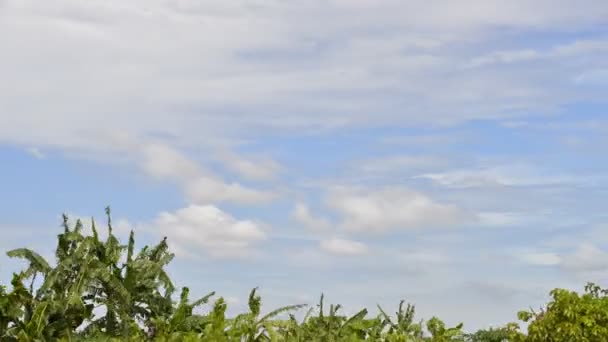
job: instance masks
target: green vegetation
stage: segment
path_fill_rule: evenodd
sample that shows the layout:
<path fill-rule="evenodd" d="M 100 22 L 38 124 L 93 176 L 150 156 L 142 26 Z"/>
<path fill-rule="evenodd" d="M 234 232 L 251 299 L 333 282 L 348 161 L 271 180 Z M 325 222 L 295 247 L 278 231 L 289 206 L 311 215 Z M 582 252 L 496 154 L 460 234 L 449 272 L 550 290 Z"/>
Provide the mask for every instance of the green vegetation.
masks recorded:
<path fill-rule="evenodd" d="M 388 314 L 381 306 L 377 317 L 369 317 L 366 308 L 349 317 L 342 315 L 340 305 L 326 305 L 323 295 L 317 305 L 309 308 L 304 305 L 287 306 L 262 314 L 262 303 L 254 288 L 249 295 L 248 311 L 231 318 L 226 317 L 227 304 L 221 297 L 212 301 L 215 292 L 193 301 L 189 297 L 189 288 L 183 287 L 178 301 L 172 299 L 177 290 L 164 269 L 173 258 L 165 238 L 154 247 L 145 247 L 136 254 L 134 235 L 132 231 L 127 245 L 122 245 L 113 233 L 109 209 L 107 209 L 108 238 L 101 240 L 93 220 L 91 224 L 92 235 L 83 235 L 83 224 L 79 220 L 71 228 L 65 214 L 63 222 L 64 231 L 58 235 L 55 266 L 51 266 L 42 256 L 28 249 L 18 249 L 7 252 L 8 256 L 25 260 L 28 264 L 27 268 L 13 275 L 10 287 L 0 285 L 0 341 L 204 341 L 382 341 L 395 342 L 418 341 L 462 341 L 481 342 L 524 341 L 608 341 L 608 291 L 592 284 L 587 285 L 584 294 L 558 289 L 551 292 L 553 299 L 541 312 L 521 311 L 518 318 L 529 325 L 524 333 L 515 322 L 501 328 L 478 331 L 472 334 L 464 334 L 462 324 L 449 328 L 439 319 L 434 317 L 427 321 L 415 321 L 415 306 L 401 302 L 395 315 Z M 205 305 L 209 307 L 206 314 L 195 313 L 196 308 Z M 298 320 L 294 313 L 298 310 L 306 310 L 303 318 Z"/>

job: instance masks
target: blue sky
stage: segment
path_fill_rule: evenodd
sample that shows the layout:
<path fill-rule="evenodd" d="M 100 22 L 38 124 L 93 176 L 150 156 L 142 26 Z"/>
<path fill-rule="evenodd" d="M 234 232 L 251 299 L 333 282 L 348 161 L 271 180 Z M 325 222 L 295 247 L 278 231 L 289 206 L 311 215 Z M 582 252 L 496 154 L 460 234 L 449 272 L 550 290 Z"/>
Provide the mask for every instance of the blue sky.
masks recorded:
<path fill-rule="evenodd" d="M 134 229 L 142 246 L 166 236 L 178 257 L 170 269 L 179 285 L 190 285 L 198 295 L 214 290 L 229 298 L 234 311 L 244 306 L 249 288 L 260 286 L 268 308 L 294 302 L 314 303 L 322 292 L 351 312 L 379 303 L 391 309 L 402 299 L 415 303 L 424 318 L 436 314 L 453 324 L 463 320 L 470 329 L 513 321 L 517 310 L 542 304 L 553 287 L 581 288 L 587 280 L 606 284 L 608 265 L 607 160 L 604 147 L 608 142 L 608 21 L 608 3 L 601 1 L 383 1 L 87 1 L 59 0 L 51 3 L 0 0 L 0 191 L 0 249 L 31 246 L 50 256 L 61 213 L 103 221 L 103 208 L 110 204 L 121 235 Z M 6 280 L 19 264 L 0 257 L 0 279 Z"/>

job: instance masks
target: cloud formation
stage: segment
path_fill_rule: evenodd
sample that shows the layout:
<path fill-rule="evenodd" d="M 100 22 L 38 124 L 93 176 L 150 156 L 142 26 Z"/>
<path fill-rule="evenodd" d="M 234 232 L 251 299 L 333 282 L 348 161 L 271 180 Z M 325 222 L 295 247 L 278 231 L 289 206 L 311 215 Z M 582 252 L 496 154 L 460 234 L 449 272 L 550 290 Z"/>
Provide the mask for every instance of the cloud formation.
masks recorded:
<path fill-rule="evenodd" d="M 573 252 L 563 256 L 561 262 L 561 266 L 570 271 L 577 272 L 581 272 L 604 271 L 608 269 L 608 252 L 591 243 L 586 243 L 579 245 Z"/>
<path fill-rule="evenodd" d="M 237 182 L 226 182 L 220 177 L 208 170 L 205 170 L 194 161 L 171 147 L 163 144 L 152 143 L 143 146 L 143 158 L 140 165 L 144 172 L 153 177 L 174 182 L 180 186 L 190 202 L 198 204 L 211 204 L 219 202 L 228 202 L 244 204 L 256 204 L 269 202 L 276 197 L 274 193 L 247 187 Z"/>
<path fill-rule="evenodd" d="M 295 206 L 292 213 L 292 217 L 298 222 L 308 229 L 315 231 L 324 231 L 330 229 L 331 223 L 327 219 L 320 217 L 314 216 L 311 212 L 308 206 L 304 203 L 298 202 Z"/>
<path fill-rule="evenodd" d="M 517 258 L 528 264 L 538 266 L 558 266 L 563 270 L 575 274 L 589 275 L 595 272 L 601 272 L 608 269 L 608 251 L 591 242 L 582 242 L 578 243 L 570 243 L 570 249 L 559 251 L 537 251 L 518 253 Z"/>
<path fill-rule="evenodd" d="M 429 2 L 361 1 L 266 2 L 249 5 L 240 1 L 228 5 L 221 1 L 195 2 L 132 1 L 127 4 L 117 1 L 79 3 L 68 0 L 58 1 L 51 6 L 29 1 L 3 2 L 0 41 L 5 48 L 0 60 L 0 71 L 5 81 L 0 93 L 4 114 L 0 118 L 0 140 L 8 143 L 99 152 L 113 143 L 106 137 L 116 131 L 146 139 L 161 133 L 184 146 L 211 145 L 265 132 L 296 132 L 352 126 L 392 124 L 407 125 L 458 123 L 474 119 L 508 119 L 555 110 L 582 97 L 601 99 L 600 93 L 581 88 L 574 81 L 598 84 L 580 58 L 594 65 L 594 70 L 605 70 L 606 38 L 601 36 L 590 39 L 565 39 L 540 52 L 525 44 L 500 44 L 503 33 L 521 30 L 584 29 L 605 19 L 608 7 L 603 1 L 468 1 L 455 4 L 446 0 Z M 268 177 L 269 173 L 243 163 L 232 163 L 232 168 L 253 178 Z M 548 59 L 541 64 L 530 65 L 539 58 Z M 319 19 L 311 28 L 310 17 Z"/>
<path fill-rule="evenodd" d="M 547 172 L 528 165 L 513 163 L 515 164 L 506 166 L 502 165 L 490 167 L 482 167 L 475 169 L 452 170 L 444 172 L 423 174 L 415 177 L 430 180 L 440 185 L 452 188 L 498 187 L 537 186 L 547 186 L 581 182 L 581 180 L 567 175 L 547 175 Z"/>
<path fill-rule="evenodd" d="M 420 228 L 454 226 L 470 220 L 471 216 L 461 209 L 454 205 L 438 203 L 422 193 L 402 187 L 396 187 L 377 189 L 362 189 L 350 187 L 335 187 L 329 191 L 326 200 L 328 207 L 342 217 L 341 226 L 346 230 L 356 232 L 384 232 L 390 230 L 404 230 Z"/>
<path fill-rule="evenodd" d="M 368 253 L 368 247 L 363 243 L 356 241 L 338 238 L 333 238 L 320 241 L 320 249 L 325 252 L 336 255 L 351 256 L 362 255 Z"/>
<path fill-rule="evenodd" d="M 245 178 L 255 180 L 267 181 L 275 178 L 281 169 L 281 166 L 275 161 L 269 158 L 247 158 L 228 151 L 224 151 L 219 154 L 219 158 L 229 170 Z"/>
<path fill-rule="evenodd" d="M 151 225 L 153 230 L 162 236 L 167 236 L 172 245 L 172 250 L 187 257 L 200 257 L 201 253 L 213 258 L 243 258 L 251 255 L 254 251 L 254 245 L 266 239 L 267 235 L 259 223 L 247 220 L 238 220 L 215 206 L 209 205 L 191 205 L 173 212 L 162 212 Z"/>

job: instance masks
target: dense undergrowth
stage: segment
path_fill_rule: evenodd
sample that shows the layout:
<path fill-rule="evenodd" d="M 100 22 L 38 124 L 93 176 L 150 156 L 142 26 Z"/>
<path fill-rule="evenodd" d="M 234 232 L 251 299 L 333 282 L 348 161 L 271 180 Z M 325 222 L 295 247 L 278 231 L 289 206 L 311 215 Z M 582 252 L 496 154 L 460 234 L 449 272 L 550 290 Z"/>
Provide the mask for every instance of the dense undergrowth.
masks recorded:
<path fill-rule="evenodd" d="M 434 317 L 426 321 L 416 319 L 414 306 L 401 301 L 394 315 L 378 307 L 379 315 L 370 317 L 366 308 L 351 316 L 343 316 L 340 305 L 326 305 L 323 296 L 315 306 L 297 305 L 283 307 L 261 314 L 261 299 L 253 288 L 249 296 L 247 312 L 231 317 L 226 316 L 227 302 L 221 297 L 216 299 L 214 292 L 194 300 L 190 299 L 188 287 L 182 288 L 176 301 L 177 290 L 165 270 L 175 255 L 169 252 L 166 238 L 153 247 L 147 246 L 136 253 L 133 231 L 126 245 L 122 244 L 113 233 L 109 209 L 107 209 L 107 238 L 101 240 L 93 220 L 90 228 L 91 234 L 85 234 L 82 221 L 76 221 L 72 227 L 64 214 L 63 232 L 58 235 L 54 266 L 33 250 L 19 249 L 8 251 L 8 256 L 27 260 L 28 266 L 13 276 L 10 286 L 0 285 L 0 341 L 293 341 L 383 341 L 394 342 L 417 341 L 485 341 L 489 342 L 510 341 L 608 341 L 608 299 L 606 291 L 593 284 L 587 285 L 584 294 L 558 289 L 552 291 L 552 301 L 540 312 L 524 311 L 518 314 L 519 319 L 527 323 L 527 331 L 521 331 L 517 323 L 511 323 L 501 328 L 482 330 L 468 334 L 463 331 L 463 324 L 448 328 L 440 319 Z M 203 315 L 194 309 L 202 306 L 208 306 Z M 303 313 L 298 320 L 294 313 L 298 310 Z"/>

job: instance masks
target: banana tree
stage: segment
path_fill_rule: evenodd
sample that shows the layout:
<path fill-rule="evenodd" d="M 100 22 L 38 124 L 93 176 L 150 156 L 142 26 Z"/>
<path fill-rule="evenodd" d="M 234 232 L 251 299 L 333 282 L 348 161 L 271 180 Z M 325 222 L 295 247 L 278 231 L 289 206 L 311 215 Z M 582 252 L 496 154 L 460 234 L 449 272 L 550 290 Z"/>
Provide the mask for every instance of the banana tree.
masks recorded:
<path fill-rule="evenodd" d="M 412 340 L 417 341 L 422 340 L 423 336 L 422 325 L 422 321 L 418 322 L 419 323 L 414 322 L 415 310 L 415 306 L 408 303 L 406 307 L 404 307 L 405 302 L 403 299 L 399 305 L 398 310 L 396 313 L 396 321 L 393 321 L 391 317 L 384 311 L 382 307 L 378 306 L 383 327 L 387 327 L 385 334 L 388 341 L 401 341 Z"/>
<path fill-rule="evenodd" d="M 108 231 L 108 237 L 104 242 L 100 239 L 93 220 L 92 225 L 93 236 L 86 237 L 95 257 L 101 264 L 94 280 L 89 287 L 89 298 L 94 301 L 97 306 L 105 307 L 105 316 L 94 319 L 88 327 L 88 331 L 101 331 L 110 336 L 130 335 L 142 333 L 139 324 L 149 322 L 158 317 L 166 317 L 172 314 L 172 305 L 171 296 L 174 291 L 174 286 L 164 268 L 173 259 L 174 255 L 168 251 L 168 246 L 165 237 L 160 243 L 153 247 L 145 246 L 136 256 L 134 232 L 130 231 L 128 245 L 122 246 L 113 232 L 110 209 L 106 208 Z M 126 249 L 127 254 L 125 260 L 121 260 Z"/>
<path fill-rule="evenodd" d="M 9 257 L 23 259 L 29 262 L 29 267 L 13 280 L 14 291 L 19 291 L 25 295 L 23 281 L 29 279 L 30 285 L 27 293 L 30 299 L 22 302 L 23 308 L 23 316 L 19 323 L 12 327 L 10 334 L 17 336 L 22 340 L 38 339 L 49 340 L 64 338 L 71 339 L 74 332 L 82 323 L 92 315 L 93 305 L 84 298 L 87 284 L 95 275 L 95 269 L 99 266 L 89 255 L 87 245 L 82 243 L 83 238 L 79 231 L 83 228 L 79 220 L 72 231 L 67 225 L 67 217 L 64 215 L 64 233 L 59 235 L 58 239 L 57 258 L 57 265 L 53 267 L 40 255 L 28 249 L 23 248 L 12 250 L 6 253 Z M 35 278 L 40 275 L 43 282 L 38 289 L 34 290 Z"/>
<path fill-rule="evenodd" d="M 446 324 L 437 317 L 433 317 L 426 323 L 427 329 L 432 336 L 427 340 L 434 342 L 464 341 L 464 335 L 462 331 L 463 324 L 461 323 L 454 327 L 448 328 L 444 325 Z"/>
<path fill-rule="evenodd" d="M 269 341 L 275 341 L 279 339 L 277 331 L 279 328 L 272 319 L 284 313 L 300 309 L 307 305 L 302 304 L 285 306 L 274 310 L 260 317 L 261 309 L 261 298 L 257 293 L 257 288 L 254 288 L 250 293 L 248 301 L 249 312 L 236 316 L 230 323 L 230 330 L 231 336 L 235 337 L 239 336 L 242 341 L 250 342 Z"/>
<path fill-rule="evenodd" d="M 302 323 L 300 328 L 301 332 L 298 334 L 302 337 L 301 341 L 326 341 L 330 342 L 335 341 L 365 339 L 369 333 L 367 333 L 369 322 L 365 318 L 368 312 L 364 309 L 349 317 L 337 314 L 342 307 L 339 304 L 335 305 L 331 304 L 326 315 L 325 310 L 324 295 L 322 294 L 317 306 L 318 316 L 311 316 L 309 312 Z"/>
<path fill-rule="evenodd" d="M 182 338 L 187 335 L 198 335 L 202 336 L 207 325 L 212 324 L 209 316 L 198 315 L 193 313 L 195 308 L 208 303 L 209 299 L 216 293 L 212 292 L 191 303 L 189 301 L 189 288 L 183 287 L 180 297 L 180 301 L 170 317 L 162 316 L 152 318 L 150 322 L 150 330 L 148 336 L 150 338 Z"/>

